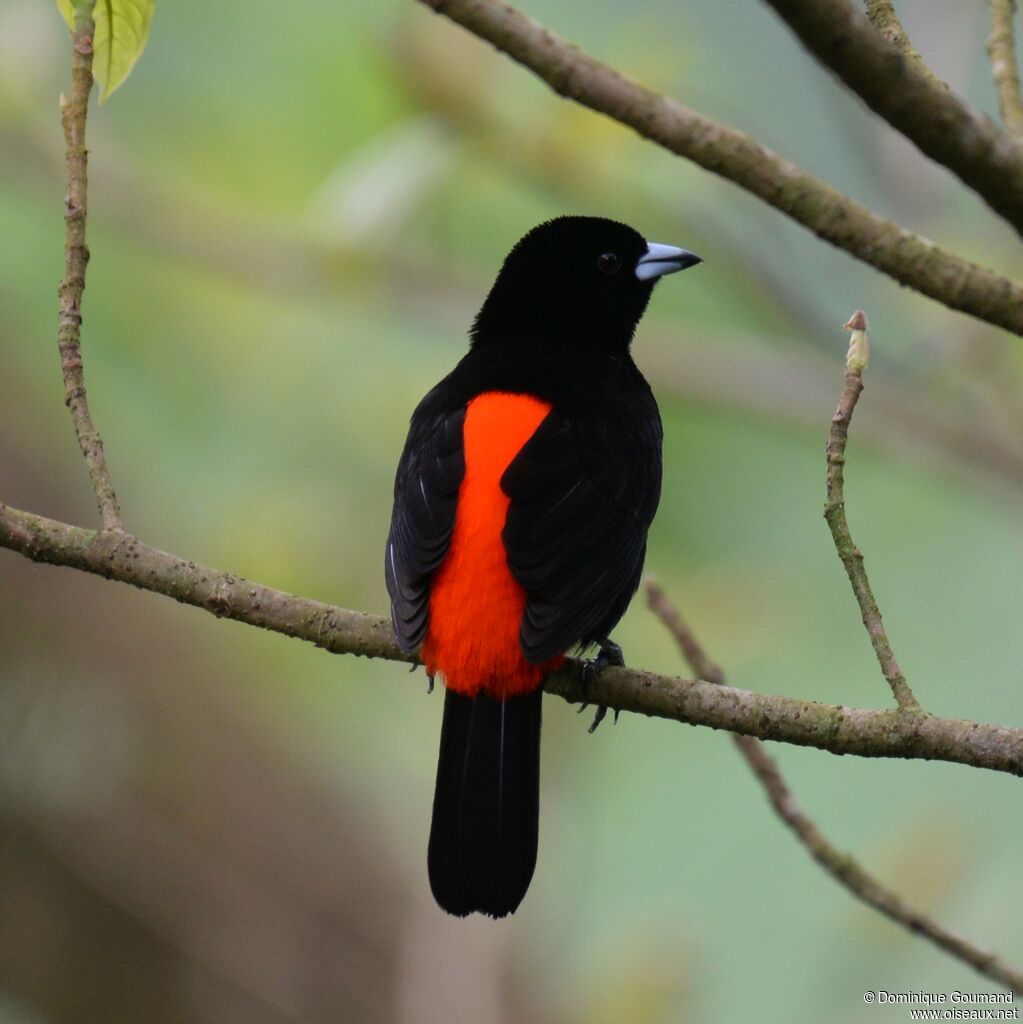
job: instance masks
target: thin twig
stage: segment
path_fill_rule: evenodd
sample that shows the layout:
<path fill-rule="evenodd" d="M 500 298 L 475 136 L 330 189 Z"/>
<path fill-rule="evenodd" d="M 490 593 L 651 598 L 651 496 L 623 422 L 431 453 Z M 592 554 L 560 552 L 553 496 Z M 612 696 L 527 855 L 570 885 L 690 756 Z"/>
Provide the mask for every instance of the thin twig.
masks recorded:
<path fill-rule="evenodd" d="M 1023 137 L 1023 102 L 1015 49 L 1014 19 L 1016 11 L 1016 0 L 989 0 L 991 28 L 987 46 L 1001 114 L 1006 129 L 1017 138 Z"/>
<path fill-rule="evenodd" d="M 904 710 L 918 711 L 920 707 L 899 666 L 892 649 L 865 568 L 863 555 L 853 542 L 846 518 L 844 496 L 844 474 L 845 452 L 851 419 L 863 387 L 862 370 L 866 360 L 856 362 L 851 353 L 847 365 L 844 387 L 837 410 L 832 419 L 826 450 L 827 471 L 826 476 L 827 495 L 824 512 L 838 554 L 845 568 L 862 615 L 863 620 L 882 671 L 900 708 Z M 857 332 L 862 335 L 861 343 L 866 346 L 866 319 L 862 311 L 857 311 L 846 326 L 854 332 L 854 346 Z"/>
<path fill-rule="evenodd" d="M 710 120 L 670 98 L 642 86 L 582 52 L 540 24 L 499 0 L 421 0 L 425 5 L 455 21 L 535 73 L 556 92 L 634 129 L 642 136 L 753 193 L 827 241 L 904 284 L 948 306 L 1018 334 L 1023 334 L 1023 286 L 988 269 L 950 254 L 929 241 L 885 219 L 766 148 L 750 136 Z"/>
<path fill-rule="evenodd" d="M 817 827 L 790 790 L 777 764 L 760 740 L 749 736 L 733 736 L 734 742 L 765 790 L 773 808 L 821 866 L 851 893 L 886 916 L 972 966 L 980 973 L 1023 995 L 1023 975 L 992 954 L 955 935 L 905 903 L 903 899 L 880 883 L 860 867 L 853 858 L 837 849 Z M 646 586 L 648 605 L 673 635 L 687 664 L 698 677 L 718 685 L 725 685 L 725 673 L 706 653 L 681 615 L 657 584 L 651 581 Z"/>
<path fill-rule="evenodd" d="M 882 36 L 850 0 L 767 0 L 814 56 L 877 113 L 931 159 L 951 170 L 995 211 L 1023 235 L 1023 147 L 985 115 L 971 108 L 961 97 L 926 74 Z"/>
<path fill-rule="evenodd" d="M 667 677 L 641 670 L 610 667 L 588 683 L 587 700 L 606 707 L 846 754 L 862 756 L 949 761 L 1023 776 L 1023 729 L 943 718 L 921 712 L 842 707 L 718 686 L 708 682 Z M 275 590 L 146 546 L 134 536 L 120 532 L 87 530 L 0 504 L 0 544 L 34 561 L 74 568 L 167 596 L 215 614 L 310 642 L 331 651 L 414 663 L 415 657 L 398 649 L 389 620 Z M 577 703 L 583 701 L 583 674 L 580 662 L 570 659 L 563 669 L 551 674 L 544 683 L 547 691 Z"/>
<path fill-rule="evenodd" d="M 916 65 L 919 70 L 944 88 L 948 88 L 947 84 L 934 75 L 912 43 L 895 10 L 891 0 L 865 0 L 866 14 L 878 32 Z"/>
<path fill-rule="evenodd" d="M 86 126 L 88 103 L 93 83 L 92 68 L 94 24 L 92 14 L 94 2 L 79 1 L 75 7 L 75 28 L 72 34 L 72 86 L 70 99 L 61 95 L 61 116 L 66 148 L 67 193 L 65 211 L 66 234 L 65 251 L 65 274 L 58 291 L 60 301 L 58 342 L 65 392 L 65 402 L 70 410 L 79 444 L 90 474 L 104 530 L 121 530 L 122 526 L 117 500 L 106 461 L 102 440 L 93 422 L 87 400 L 81 351 L 82 303 L 89 252 L 86 242 L 87 172 Z"/>

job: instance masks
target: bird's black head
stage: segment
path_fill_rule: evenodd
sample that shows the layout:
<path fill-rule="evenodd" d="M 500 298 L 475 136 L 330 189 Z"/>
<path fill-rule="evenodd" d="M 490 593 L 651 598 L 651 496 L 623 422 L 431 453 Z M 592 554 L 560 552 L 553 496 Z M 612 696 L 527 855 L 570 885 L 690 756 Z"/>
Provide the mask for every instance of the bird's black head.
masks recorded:
<path fill-rule="evenodd" d="M 563 216 L 544 223 L 527 233 L 511 250 L 472 328 L 473 348 L 498 344 L 555 346 L 613 351 L 627 349 L 658 277 L 700 263 L 700 258 L 683 249 L 649 242 L 627 225 L 599 217 Z"/>

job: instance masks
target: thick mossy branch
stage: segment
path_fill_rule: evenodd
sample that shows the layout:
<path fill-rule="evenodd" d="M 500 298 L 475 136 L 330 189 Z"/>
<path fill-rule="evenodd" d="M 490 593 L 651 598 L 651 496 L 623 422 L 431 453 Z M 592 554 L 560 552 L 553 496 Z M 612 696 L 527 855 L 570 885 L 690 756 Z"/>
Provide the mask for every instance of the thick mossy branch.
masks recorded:
<path fill-rule="evenodd" d="M 634 669 L 609 668 L 588 685 L 588 700 L 612 708 L 826 750 L 837 754 L 949 761 L 1023 776 L 1023 730 L 938 717 L 920 712 L 848 708 L 724 687 L 704 681 L 674 678 Z M 341 608 L 277 590 L 151 548 L 129 534 L 113 531 L 92 531 L 0 505 L 0 544 L 37 562 L 70 567 L 160 593 L 209 612 L 311 642 L 330 651 L 409 662 L 415 659 L 398 648 L 388 619 Z M 583 700 L 582 671 L 579 663 L 572 660 L 546 680 L 545 689 L 572 702 Z"/>
<path fill-rule="evenodd" d="M 815 57 L 838 76 L 860 98 L 929 157 L 952 171 L 1023 235 L 1023 147 L 986 116 L 973 109 L 883 38 L 850 0 L 767 0 Z"/>
<path fill-rule="evenodd" d="M 761 145 L 754 138 L 704 117 L 674 100 L 642 86 L 582 52 L 501 0 L 421 0 L 425 5 L 455 21 L 535 73 L 556 92 L 628 126 L 646 138 L 751 192 L 827 241 L 904 284 L 950 307 L 1023 336 L 1023 287 L 985 267 L 960 258 L 885 219 Z"/>

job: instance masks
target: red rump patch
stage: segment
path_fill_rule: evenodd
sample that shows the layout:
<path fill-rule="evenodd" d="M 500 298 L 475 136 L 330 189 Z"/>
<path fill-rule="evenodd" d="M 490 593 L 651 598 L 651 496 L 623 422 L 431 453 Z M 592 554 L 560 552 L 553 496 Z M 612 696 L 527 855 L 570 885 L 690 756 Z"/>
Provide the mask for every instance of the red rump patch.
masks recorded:
<path fill-rule="evenodd" d="M 545 674 L 562 663 L 562 655 L 536 666 L 525 660 L 519 642 L 519 629 L 525 605 L 525 593 L 510 572 L 501 535 L 510 501 L 499 486 L 503 473 L 549 412 L 551 405 L 528 395 L 486 391 L 469 402 L 463 432 L 465 474 L 460 487 L 454 528 L 448 552 L 431 583 L 429 621 L 421 655 L 430 675 L 441 674 L 450 690 L 471 697 L 482 691 L 494 699 L 504 699 L 534 691 Z"/>

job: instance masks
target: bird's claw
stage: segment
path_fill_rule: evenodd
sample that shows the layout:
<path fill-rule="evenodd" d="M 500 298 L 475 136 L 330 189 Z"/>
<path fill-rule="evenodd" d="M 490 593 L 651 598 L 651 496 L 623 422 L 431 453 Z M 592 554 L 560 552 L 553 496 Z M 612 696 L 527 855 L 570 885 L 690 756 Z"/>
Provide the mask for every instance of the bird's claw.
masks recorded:
<path fill-rule="evenodd" d="M 432 694 L 434 687 L 434 675 L 428 673 L 427 677 L 428 681 L 428 686 L 427 693 Z M 415 672 L 423 663 L 417 660 L 410 665 L 409 672 L 410 674 Z"/>
<path fill-rule="evenodd" d="M 625 663 L 623 653 L 619 645 L 608 639 L 601 641 L 596 658 L 582 661 L 582 690 L 583 702 L 576 713 L 581 713 L 590 706 L 588 689 L 591 683 L 603 670 L 610 666 L 622 667 Z M 587 733 L 592 734 L 606 717 L 608 709 L 607 705 L 597 705 L 596 713 Z M 615 708 L 613 722 L 617 724 L 620 710 Z"/>
<path fill-rule="evenodd" d="M 588 734 L 593 734 L 606 716 L 609 709 L 606 705 L 598 705 L 592 722 L 587 730 Z M 613 716 L 613 724 L 617 725 L 620 713 L 620 709 L 615 708 Z"/>

